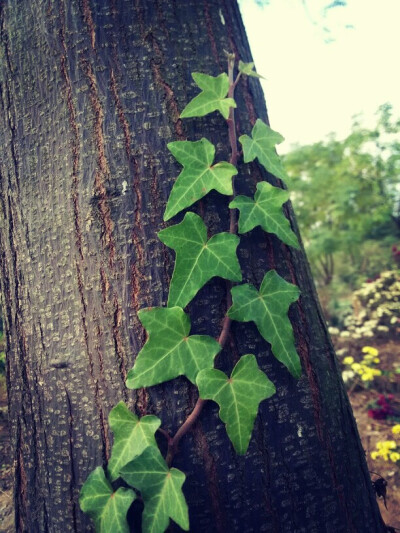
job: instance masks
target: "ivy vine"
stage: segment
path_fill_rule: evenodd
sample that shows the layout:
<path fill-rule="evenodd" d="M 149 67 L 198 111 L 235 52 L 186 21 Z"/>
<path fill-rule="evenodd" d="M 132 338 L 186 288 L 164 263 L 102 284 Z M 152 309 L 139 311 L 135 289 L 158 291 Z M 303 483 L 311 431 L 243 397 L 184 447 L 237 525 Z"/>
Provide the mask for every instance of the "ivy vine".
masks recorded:
<path fill-rule="evenodd" d="M 159 239 L 176 253 L 175 266 L 170 286 L 167 307 L 140 309 L 138 316 L 149 336 L 127 377 L 126 386 L 132 389 L 152 386 L 183 375 L 198 387 L 199 397 L 193 411 L 173 437 L 161 428 L 161 419 L 151 415 L 138 418 L 122 401 L 110 411 L 109 422 L 115 438 L 107 470 L 99 466 L 88 477 L 80 492 L 80 508 L 93 519 L 97 532 L 129 532 L 127 513 L 133 501 L 139 497 L 143 502 L 142 533 L 163 533 L 172 518 L 183 530 L 189 530 L 188 509 L 182 489 L 186 474 L 171 466 L 181 439 L 190 429 L 199 416 L 206 401 L 212 400 L 220 406 L 219 414 L 237 454 L 246 454 L 259 405 L 275 393 L 275 387 L 258 365 L 254 354 L 243 354 L 229 376 L 214 368 L 214 359 L 225 345 L 232 320 L 243 322 L 253 321 L 264 339 L 270 343 L 273 355 L 297 378 L 301 373 L 300 360 L 295 348 L 293 331 L 288 316 L 288 307 L 300 297 L 298 287 L 285 281 L 273 269 L 266 273 L 259 289 L 249 284 L 236 285 L 227 293 L 228 308 L 218 340 L 206 335 L 190 335 L 190 318 L 183 310 L 211 278 L 218 276 L 232 282 L 242 282 L 242 275 L 236 252 L 240 235 L 260 226 L 265 232 L 273 233 L 287 245 L 298 248 L 298 240 L 281 208 L 288 199 L 288 192 L 265 182 L 258 183 L 254 198 L 235 195 L 233 179 L 238 172 L 236 167 L 239 155 L 234 116 L 234 92 L 241 75 L 260 77 L 254 70 L 254 64 L 239 62 L 237 75 L 234 80 L 235 59 L 228 53 L 228 72 L 215 77 L 193 72 L 192 77 L 201 91 L 182 111 L 181 118 L 200 117 L 218 110 L 227 122 L 231 152 L 230 160 L 214 164 L 215 146 L 205 138 L 195 142 L 179 141 L 168 143 L 168 149 L 183 168 L 173 187 L 166 206 L 164 220 L 168 221 L 213 190 L 230 197 L 230 230 L 207 238 L 207 229 L 201 217 L 188 211 L 180 223 L 168 227 L 158 233 Z M 257 159 L 264 168 L 279 178 L 285 179 L 286 174 L 274 147 L 284 138 L 258 118 L 250 135 L 239 136 L 244 163 Z M 156 431 L 160 431 L 167 437 L 168 449 L 165 459 L 159 450 L 155 437 Z M 239 210 L 238 224 L 235 211 Z M 121 487 L 121 479 L 127 486 Z M 120 487 L 114 491 L 113 484 Z"/>

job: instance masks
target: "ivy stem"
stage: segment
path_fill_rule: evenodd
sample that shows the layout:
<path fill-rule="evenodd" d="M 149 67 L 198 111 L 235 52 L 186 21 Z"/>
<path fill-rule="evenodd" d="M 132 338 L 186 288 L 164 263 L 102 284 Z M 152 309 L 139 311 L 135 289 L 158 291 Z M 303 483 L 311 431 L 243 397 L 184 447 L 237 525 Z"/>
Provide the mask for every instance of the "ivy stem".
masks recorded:
<path fill-rule="evenodd" d="M 192 427 L 199 417 L 205 404 L 206 404 L 208 400 L 204 400 L 199 397 L 192 412 L 180 427 L 174 436 L 168 438 L 168 449 L 166 459 L 167 466 L 170 466 L 177 450 L 178 444 L 181 439 Z M 228 337 L 230 329 L 231 320 L 226 314 L 223 324 L 221 332 L 218 339 L 218 342 L 221 346 L 221 350 L 224 346 Z M 231 302 L 231 296 L 229 290 L 227 298 L 229 309 Z M 164 433 L 168 435 L 168 433 L 164 431 Z"/>
<path fill-rule="evenodd" d="M 160 427 L 159 427 L 157 431 L 163 435 L 166 439 L 169 444 L 171 440 L 172 440 L 172 438 L 168 432 L 164 429 Z"/>
<path fill-rule="evenodd" d="M 199 397 L 192 412 L 180 427 L 175 435 L 170 442 L 168 446 L 168 450 L 166 458 L 166 462 L 168 466 L 170 466 L 177 450 L 178 444 L 182 437 L 189 431 L 200 415 L 204 405 L 207 401 L 200 398 Z"/>
<path fill-rule="evenodd" d="M 237 75 L 237 76 L 233 84 L 233 88 L 235 89 L 239 81 L 241 76 L 241 72 L 240 71 Z"/>
<path fill-rule="evenodd" d="M 231 152 L 230 163 L 236 167 L 238 157 L 237 140 L 235 122 L 234 108 L 230 107 L 229 115 L 227 120 Z M 235 87 L 239 79 L 239 74 L 234 82 L 233 77 L 234 59 L 230 57 L 228 59 L 228 73 L 229 83 L 228 98 L 234 98 Z"/>
<path fill-rule="evenodd" d="M 191 413 L 183 423 L 173 437 L 170 437 L 168 433 L 163 430 L 163 434 L 167 436 L 168 444 L 168 449 L 166 457 L 166 464 L 170 466 L 177 451 L 179 442 L 184 435 L 188 433 L 199 417 L 207 401 L 199 397 Z M 231 106 L 227 122 L 231 154 L 229 162 L 236 167 L 239 154 L 237 147 L 237 139 L 235 123 L 234 108 Z M 233 98 L 235 89 L 240 77 L 240 72 L 234 81 L 233 77 L 235 60 L 233 55 L 228 55 L 228 73 L 229 83 L 228 98 Z M 231 319 L 225 315 L 218 341 L 221 346 L 221 351 L 224 347 L 230 334 Z M 234 209 L 230 209 L 230 222 L 229 233 L 236 234 L 236 213 Z M 230 290 L 231 284 L 227 282 L 227 310 L 232 306 L 232 299 Z M 232 182 L 233 194 L 230 199 L 232 201 L 235 195 L 234 180 L 232 176 Z"/>

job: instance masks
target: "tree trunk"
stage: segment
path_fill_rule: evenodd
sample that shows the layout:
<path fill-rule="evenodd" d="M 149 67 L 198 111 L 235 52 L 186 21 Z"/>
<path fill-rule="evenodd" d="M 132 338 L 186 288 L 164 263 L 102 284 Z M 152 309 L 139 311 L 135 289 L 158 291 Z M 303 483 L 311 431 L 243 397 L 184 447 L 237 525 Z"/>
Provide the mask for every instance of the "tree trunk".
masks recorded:
<path fill-rule="evenodd" d="M 149 412 L 160 417 L 164 428 L 174 433 L 193 408 L 197 391 L 183 378 L 147 390 L 129 391 L 123 382 L 146 338 L 136 313 L 141 307 L 165 305 L 174 256 L 157 238 L 168 194 L 180 169 L 165 147 L 168 141 L 206 137 L 216 144 L 219 159 L 228 157 L 228 138 L 224 120 L 217 114 L 181 122 L 179 112 L 197 92 L 190 77 L 193 70 L 215 75 L 226 69 L 225 48 L 246 62 L 252 59 L 236 2 L 229 0 L 7 0 L 0 3 L 0 215 L 1 285 L 7 341 L 7 376 L 15 469 L 16 531 L 23 532 L 91 531 L 91 520 L 79 510 L 78 493 L 88 474 L 110 456 L 111 437 L 107 420 L 110 409 L 123 398 L 139 416 Z M 277 395 L 262 403 L 247 456 L 236 456 L 217 415 L 217 406 L 209 401 L 194 429 L 182 440 L 173 464 L 188 474 L 184 490 L 189 505 L 191 532 L 379 532 L 384 531 L 352 413 L 346 396 L 304 255 L 283 245 L 274 236 L 257 229 L 243 237 L 239 253 L 245 279 L 258 287 L 266 270 L 276 268 L 283 277 L 301 287 L 302 297 L 289 311 L 304 372 L 297 381 L 271 355 L 270 348 L 251 324 L 235 323 L 227 346 L 218 360 L 219 367 L 230 370 L 240 354 L 255 353 L 262 368 L 277 387 Z M 189 308 L 194 332 L 218 336 L 226 307 L 226 285 L 216 278 L 204 287 Z M 237 123 L 239 132 L 248 134 L 257 117 L 268 120 L 258 79 L 242 79 L 237 89 Z M 228 199 L 212 193 L 193 208 L 203 213 L 211 233 L 228 229 Z M 238 193 L 249 193 L 262 178 L 277 183 L 255 163 L 239 167 Z"/>

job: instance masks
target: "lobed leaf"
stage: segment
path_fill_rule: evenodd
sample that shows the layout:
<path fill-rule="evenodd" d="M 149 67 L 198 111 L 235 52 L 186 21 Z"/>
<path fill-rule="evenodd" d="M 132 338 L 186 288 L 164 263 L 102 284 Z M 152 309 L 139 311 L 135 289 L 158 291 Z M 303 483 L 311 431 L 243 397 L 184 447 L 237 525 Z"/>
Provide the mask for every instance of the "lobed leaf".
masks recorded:
<path fill-rule="evenodd" d="M 114 435 L 114 443 L 112 449 L 112 454 L 108 464 L 108 471 L 112 482 L 118 478 L 120 469 L 134 458 L 139 455 L 149 446 L 157 446 L 154 435 L 161 423 L 160 419 L 154 416 L 148 415 L 140 418 L 130 411 L 124 402 L 120 401 L 110 412 L 109 417 L 109 423 Z"/>
<path fill-rule="evenodd" d="M 168 301 L 168 307 L 178 306 L 185 307 L 197 293 L 211 278 L 218 276 L 233 281 L 241 281 L 242 277 L 239 263 L 236 254 L 236 249 L 239 243 L 239 238 L 235 235 L 228 233 L 219 233 L 207 240 L 207 229 L 201 217 L 189 211 L 181 223 L 162 230 L 157 234 L 161 241 L 176 252 L 176 262 L 170 286 Z"/>
<path fill-rule="evenodd" d="M 290 227 L 289 221 L 285 216 L 282 209 L 282 205 L 289 200 L 289 195 L 288 191 L 273 186 L 267 182 L 259 182 L 257 185 L 257 190 L 254 197 L 254 200 L 246 196 L 238 196 L 230 203 L 229 208 L 238 208 L 240 212 L 239 221 L 239 233 L 246 233 L 250 231 L 255 227 L 260 225 L 264 231 L 275 234 L 285 243 L 299 249 L 297 237 Z"/>
<path fill-rule="evenodd" d="M 144 509 L 142 517 L 142 533 L 163 533 L 168 527 L 170 518 L 186 531 L 189 530 L 189 521 L 187 504 L 182 491 L 182 486 L 186 477 L 184 473 L 175 468 L 169 469 L 158 448 L 149 447 L 138 457 L 126 465 L 121 472 L 123 479 L 130 485 L 140 491 L 144 502 Z"/>
<path fill-rule="evenodd" d="M 216 110 L 220 112 L 226 120 L 229 116 L 230 107 L 236 108 L 236 104 L 233 98 L 226 98 L 229 88 L 229 79 L 226 73 L 222 73 L 216 77 L 211 76 L 201 73 L 193 72 L 192 76 L 195 82 L 202 91 L 202 92 L 189 102 L 180 115 L 181 118 L 197 117 L 201 117 Z"/>
<path fill-rule="evenodd" d="M 297 286 L 287 282 L 277 274 L 275 270 L 270 270 L 264 277 L 259 292 L 250 284 L 239 285 L 231 289 L 233 304 L 227 314 L 231 319 L 244 322 L 254 321 L 260 333 L 270 344 L 274 356 L 285 365 L 294 377 L 301 377 L 301 367 L 300 360 L 295 348 L 293 331 L 287 314 L 290 304 L 298 299 L 300 292 Z"/>
<path fill-rule="evenodd" d="M 163 220 L 167 221 L 184 209 L 190 206 L 198 200 L 202 198 L 212 190 L 215 190 L 224 195 L 233 195 L 232 181 L 232 177 L 237 174 L 237 169 L 229 163 L 225 162 L 220 162 L 212 165 L 215 155 L 215 147 L 211 142 L 204 138 L 198 141 L 180 141 L 172 142 L 167 145 L 169 149 L 175 158 L 184 168 L 178 177 L 173 187 L 168 200 Z"/>
<path fill-rule="evenodd" d="M 259 404 L 263 400 L 272 396 L 276 391 L 273 384 L 259 368 L 255 356 L 250 353 L 242 357 L 233 369 L 230 379 L 220 370 L 210 369 L 201 371 L 197 377 L 200 398 L 213 400 L 220 405 L 220 418 L 225 423 L 228 435 L 235 449 L 238 454 L 245 454 L 249 444 Z"/>
<path fill-rule="evenodd" d="M 221 350 L 220 344 L 213 338 L 203 335 L 197 335 L 189 336 L 190 328 L 190 319 L 180 307 L 160 308 L 141 309 L 138 314 L 139 318 L 149 335 L 147 342 L 137 356 L 134 366 L 128 373 L 126 384 L 128 388 L 136 389 L 155 385 L 175 378 L 184 374 L 193 384 L 199 371 L 206 368 L 212 368 L 215 355 Z"/>
<path fill-rule="evenodd" d="M 275 145 L 280 143 L 285 139 L 278 133 L 273 130 L 261 120 L 258 118 L 251 132 L 252 137 L 245 135 L 240 136 L 239 140 L 243 148 L 244 162 L 247 163 L 252 161 L 257 157 L 259 161 L 264 167 L 268 171 L 277 177 L 283 180 L 289 179 L 287 174 L 279 157 L 276 152 Z"/>
<path fill-rule="evenodd" d="M 136 499 L 136 495 L 133 490 L 121 487 L 115 492 L 106 477 L 103 468 L 99 466 L 89 475 L 81 490 L 79 498 L 79 503 L 82 511 L 88 514 L 94 521 L 97 533 L 107 533 L 111 532 L 122 533 L 129 533 L 130 530 L 126 518 L 127 513 L 132 502 Z"/>
<path fill-rule="evenodd" d="M 245 63 L 239 59 L 239 63 L 238 67 L 239 71 L 240 72 L 248 76 L 260 78 L 265 79 L 261 75 L 254 71 L 254 62 Z"/>

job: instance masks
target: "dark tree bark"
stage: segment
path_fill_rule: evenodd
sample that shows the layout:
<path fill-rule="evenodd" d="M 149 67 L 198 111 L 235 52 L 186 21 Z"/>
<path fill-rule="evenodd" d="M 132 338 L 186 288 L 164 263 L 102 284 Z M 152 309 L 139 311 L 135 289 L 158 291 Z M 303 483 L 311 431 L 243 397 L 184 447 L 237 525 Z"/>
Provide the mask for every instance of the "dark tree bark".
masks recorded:
<path fill-rule="evenodd" d="M 168 141 L 206 137 L 217 144 L 219 159 L 228 157 L 228 140 L 225 123 L 218 114 L 180 122 L 179 112 L 196 93 L 190 72 L 199 71 L 215 75 L 226 69 L 225 48 L 246 62 L 252 59 L 236 2 L 226 0 L 3 0 L 0 4 L 0 207 L 1 285 L 7 341 L 7 373 L 15 468 L 16 529 L 20 532 L 90 531 L 91 523 L 78 507 L 78 493 L 90 470 L 108 459 L 112 440 L 107 421 L 109 410 L 123 398 L 137 414 L 154 413 L 162 419 L 165 428 L 173 433 L 192 410 L 197 392 L 184 378 L 146 390 L 128 391 L 123 382 L 146 338 L 136 313 L 141 307 L 165 305 L 174 256 L 157 238 L 168 193 L 180 169 L 165 147 Z M 274 236 L 255 230 L 242 239 L 239 255 L 246 280 L 258 286 L 266 270 L 275 267 L 284 278 L 301 286 L 302 298 L 289 311 L 304 372 L 297 381 L 271 356 L 270 349 L 252 324 L 235 324 L 218 366 L 229 370 L 241 354 L 253 353 L 277 388 L 277 395 L 262 403 L 247 456 L 237 457 L 217 416 L 216 406 L 209 402 L 192 431 L 183 438 L 173 464 L 187 473 L 184 491 L 188 501 L 192 532 L 384 532 L 352 413 L 342 383 L 304 255 L 284 246 Z M 194 332 L 218 336 L 226 305 L 226 284 L 218 278 L 204 287 L 189 308 Z M 237 88 L 239 132 L 248 133 L 257 116 L 268 120 L 259 81 L 244 78 Z M 212 193 L 194 208 L 202 212 L 212 233 L 228 229 L 228 199 Z M 256 182 L 262 179 L 277 183 L 256 164 L 241 166 L 238 193 L 254 192 Z"/>

